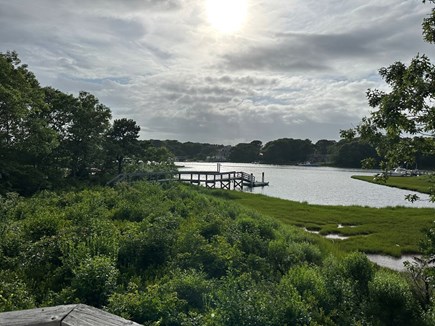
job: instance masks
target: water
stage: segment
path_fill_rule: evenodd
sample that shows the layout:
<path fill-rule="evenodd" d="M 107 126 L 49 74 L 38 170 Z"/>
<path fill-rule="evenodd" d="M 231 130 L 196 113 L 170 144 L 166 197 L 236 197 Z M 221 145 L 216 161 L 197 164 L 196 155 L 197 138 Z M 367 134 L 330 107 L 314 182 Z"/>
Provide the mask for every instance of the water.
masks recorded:
<path fill-rule="evenodd" d="M 346 206 L 353 205 L 375 207 L 402 206 L 435 208 L 435 203 L 430 203 L 428 195 L 416 193 L 422 200 L 412 203 L 404 199 L 406 195 L 415 192 L 393 188 L 352 179 L 351 175 L 365 175 L 372 176 L 378 171 L 371 171 L 355 169 L 343 169 L 324 167 L 284 166 L 257 164 L 231 163 L 221 163 L 220 172 L 239 171 L 253 173 L 257 181 L 261 181 L 262 172 L 265 172 L 265 181 L 269 182 L 269 186 L 243 190 L 274 197 L 313 204 L 328 205 L 342 205 Z M 183 162 L 178 164 L 185 167 L 179 170 L 206 171 L 217 171 L 217 163 L 205 163 Z"/>
<path fill-rule="evenodd" d="M 385 255 L 367 254 L 368 259 L 376 264 L 380 266 L 386 267 L 393 270 L 399 271 L 403 271 L 406 269 L 404 263 L 405 261 L 413 262 L 413 259 L 415 255 L 405 255 L 398 258 L 387 256 Z"/>

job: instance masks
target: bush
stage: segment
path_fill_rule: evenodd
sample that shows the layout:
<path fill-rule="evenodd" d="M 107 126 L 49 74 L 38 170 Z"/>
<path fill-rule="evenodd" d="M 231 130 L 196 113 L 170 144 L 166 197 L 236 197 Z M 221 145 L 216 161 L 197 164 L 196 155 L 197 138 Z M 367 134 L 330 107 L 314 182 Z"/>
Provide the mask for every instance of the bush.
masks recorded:
<path fill-rule="evenodd" d="M 82 262 L 74 272 L 74 276 L 72 280 L 72 287 L 76 292 L 77 297 L 84 303 L 97 307 L 101 307 L 106 304 L 109 296 L 115 291 L 119 274 L 118 270 L 116 269 L 112 260 L 106 257 L 97 257 L 89 258 Z"/>
<path fill-rule="evenodd" d="M 359 296 L 367 295 L 369 282 L 373 280 L 374 274 L 374 269 L 372 263 L 368 259 L 366 255 L 361 253 L 353 253 L 348 255 L 344 259 L 343 263 L 344 269 L 344 273 L 346 277 L 351 279 L 354 285 L 354 288 Z"/>
<path fill-rule="evenodd" d="M 34 308 L 35 306 L 35 302 L 34 298 L 29 291 L 26 284 L 22 280 L 16 273 L 9 271 L 3 270 L 2 272 L 0 269 L 0 312 L 15 310 L 20 310 Z"/>
<path fill-rule="evenodd" d="M 403 278 L 398 275 L 391 272 L 380 271 L 375 276 L 373 280 L 369 283 L 370 305 L 370 311 L 374 320 L 378 320 L 384 325 L 401 326 L 414 325 L 418 325 L 422 322 L 417 319 L 418 313 L 418 308 L 409 285 Z"/>

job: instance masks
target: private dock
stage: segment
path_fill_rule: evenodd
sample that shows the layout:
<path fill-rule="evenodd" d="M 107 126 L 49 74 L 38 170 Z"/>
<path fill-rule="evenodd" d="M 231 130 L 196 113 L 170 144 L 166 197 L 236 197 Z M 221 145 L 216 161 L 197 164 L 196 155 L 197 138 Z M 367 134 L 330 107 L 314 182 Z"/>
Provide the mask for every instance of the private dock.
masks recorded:
<path fill-rule="evenodd" d="M 243 190 L 244 187 L 250 188 L 267 186 L 270 184 L 264 181 L 264 172 L 262 175 L 262 181 L 256 181 L 255 176 L 244 172 L 239 172 L 235 171 L 227 172 L 199 171 L 178 171 L 174 172 L 146 172 L 124 173 L 119 175 L 107 183 L 107 185 L 113 185 L 120 182 L 128 182 L 142 180 L 162 182 L 176 181 L 205 186 L 206 188 L 235 189 Z"/>

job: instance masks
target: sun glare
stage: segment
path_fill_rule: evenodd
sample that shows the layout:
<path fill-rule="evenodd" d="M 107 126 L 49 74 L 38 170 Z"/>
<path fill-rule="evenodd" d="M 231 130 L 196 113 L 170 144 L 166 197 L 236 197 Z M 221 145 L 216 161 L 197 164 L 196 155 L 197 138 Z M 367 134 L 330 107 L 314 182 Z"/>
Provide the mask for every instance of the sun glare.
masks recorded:
<path fill-rule="evenodd" d="M 222 33 L 232 33 L 236 32 L 241 29 L 246 18 L 247 12 L 247 0 L 206 0 L 206 9 L 209 23 L 218 31 Z"/>

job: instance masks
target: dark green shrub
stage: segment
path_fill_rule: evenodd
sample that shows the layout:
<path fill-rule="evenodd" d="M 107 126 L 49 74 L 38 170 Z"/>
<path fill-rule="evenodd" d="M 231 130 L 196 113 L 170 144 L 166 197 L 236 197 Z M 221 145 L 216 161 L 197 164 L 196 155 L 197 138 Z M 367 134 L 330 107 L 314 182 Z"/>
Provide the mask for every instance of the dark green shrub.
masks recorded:
<path fill-rule="evenodd" d="M 207 280 L 205 273 L 194 270 L 186 270 L 184 271 L 179 270 L 172 272 L 170 279 L 165 286 L 168 288 L 169 292 L 175 292 L 178 298 L 187 302 L 188 310 L 204 311 L 206 304 L 206 298 L 210 296 L 211 286 L 211 281 Z"/>
<path fill-rule="evenodd" d="M 20 310 L 34 308 L 35 306 L 35 301 L 33 296 L 21 278 L 15 272 L 4 270 L 0 270 L 0 312 L 15 310 Z"/>
<path fill-rule="evenodd" d="M 221 285 L 216 291 L 212 304 L 216 307 L 214 311 L 214 317 L 217 325 L 234 326 L 266 326 L 279 325 L 275 323 L 275 308 L 274 306 L 275 298 L 272 294 L 274 285 L 269 283 L 262 283 L 254 281 L 252 277 L 248 274 L 243 274 L 239 276 L 231 275 L 223 279 Z"/>
<path fill-rule="evenodd" d="M 186 302 L 180 301 L 177 297 L 176 293 L 163 290 L 158 284 L 151 285 L 141 292 L 136 284 L 130 283 L 126 293 L 115 293 L 109 298 L 108 311 L 115 314 L 145 325 L 181 325 L 178 321 L 180 312 L 185 310 L 186 306 Z"/>
<path fill-rule="evenodd" d="M 118 263 L 123 268 L 134 268 L 139 271 L 143 271 L 152 266 L 160 265 L 168 261 L 171 255 L 176 238 L 176 230 L 179 224 L 179 218 L 169 213 L 163 216 L 154 218 L 150 221 L 143 221 L 139 226 L 133 226 L 129 229 L 125 231 L 120 240 L 120 245 L 118 257 Z"/>
<path fill-rule="evenodd" d="M 391 272 L 381 271 L 375 274 L 374 280 L 369 283 L 370 309 L 374 321 L 379 321 L 383 325 L 399 326 L 416 325 L 420 324 L 417 317 L 419 313 L 417 306 L 410 287 L 406 280 L 398 275 Z"/>
<path fill-rule="evenodd" d="M 369 261 L 366 255 L 362 253 L 353 253 L 346 256 L 343 261 L 344 273 L 346 277 L 352 280 L 355 289 L 360 297 L 367 294 L 369 282 L 373 279 L 375 273 L 374 272 L 373 264 Z"/>
<path fill-rule="evenodd" d="M 84 303 L 97 307 L 101 307 L 106 304 L 109 296 L 115 291 L 117 284 L 117 280 L 119 273 L 112 260 L 106 257 L 92 257 L 94 258 L 89 258 L 82 262 L 74 271 L 74 276 L 71 284 L 76 293 L 77 297 Z"/>
<path fill-rule="evenodd" d="M 311 319 L 310 306 L 302 300 L 302 298 L 300 294 L 293 284 L 291 278 L 287 277 L 283 277 L 278 285 L 277 291 L 275 295 L 276 301 L 274 305 L 275 312 L 274 325 L 309 325 Z"/>
<path fill-rule="evenodd" d="M 322 307 L 326 306 L 329 300 L 329 296 L 323 276 L 319 268 L 306 265 L 300 265 L 302 266 L 297 266 L 289 270 L 287 274 L 283 278 L 284 282 L 288 280 L 297 290 L 302 297 L 304 301 L 315 306 L 319 305 Z"/>

